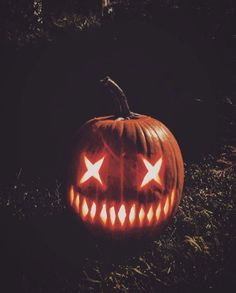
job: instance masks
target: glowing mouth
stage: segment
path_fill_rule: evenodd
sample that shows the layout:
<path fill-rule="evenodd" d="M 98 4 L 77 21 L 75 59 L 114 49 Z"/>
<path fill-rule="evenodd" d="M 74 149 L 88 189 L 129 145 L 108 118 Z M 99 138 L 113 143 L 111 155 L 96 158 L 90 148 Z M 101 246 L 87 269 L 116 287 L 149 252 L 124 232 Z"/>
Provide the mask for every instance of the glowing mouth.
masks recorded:
<path fill-rule="evenodd" d="M 122 202 L 118 203 L 107 200 L 108 201 L 97 201 L 91 200 L 84 196 L 74 191 L 73 186 L 71 186 L 69 197 L 70 203 L 71 205 L 80 216 L 84 222 L 89 222 L 95 224 L 101 225 L 112 230 L 120 230 L 129 229 L 146 226 L 154 226 L 158 225 L 162 222 L 169 217 L 173 210 L 175 198 L 175 190 L 173 189 L 171 193 L 156 204 L 153 203 L 148 205 L 140 204 L 133 202 Z"/>

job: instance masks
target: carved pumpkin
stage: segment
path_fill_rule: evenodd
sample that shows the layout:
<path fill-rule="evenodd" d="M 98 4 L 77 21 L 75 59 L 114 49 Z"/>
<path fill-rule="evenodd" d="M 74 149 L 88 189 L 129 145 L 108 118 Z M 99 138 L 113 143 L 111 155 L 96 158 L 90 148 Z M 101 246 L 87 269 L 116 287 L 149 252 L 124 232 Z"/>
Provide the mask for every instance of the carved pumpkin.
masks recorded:
<path fill-rule="evenodd" d="M 81 219 L 91 227 L 101 228 L 105 231 L 113 233 L 145 233 L 149 231 L 159 231 L 170 219 L 175 214 L 181 198 L 184 174 L 181 152 L 173 135 L 161 122 L 151 117 L 130 112 L 126 97 L 117 84 L 107 77 L 102 82 L 119 103 L 120 112 L 116 115 L 92 119 L 83 125 L 75 139 L 70 178 L 69 195 L 69 202 Z"/>

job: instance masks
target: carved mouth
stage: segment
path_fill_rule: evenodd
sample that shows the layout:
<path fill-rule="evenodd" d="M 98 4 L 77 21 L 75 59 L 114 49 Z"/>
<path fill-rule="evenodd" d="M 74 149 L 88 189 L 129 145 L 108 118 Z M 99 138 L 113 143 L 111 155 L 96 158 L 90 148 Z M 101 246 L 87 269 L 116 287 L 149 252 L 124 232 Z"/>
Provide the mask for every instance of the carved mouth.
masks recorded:
<path fill-rule="evenodd" d="M 176 193 L 174 189 L 167 196 L 156 203 L 147 204 L 143 204 L 135 202 L 117 202 L 106 200 L 100 201 L 88 199 L 88 198 L 80 193 L 74 191 L 73 185 L 71 186 L 69 196 L 70 204 L 78 214 L 79 214 L 83 221 L 102 226 L 111 230 L 122 230 L 133 229 L 146 226 L 155 226 L 159 225 L 169 217 L 173 211 L 175 201 Z"/>

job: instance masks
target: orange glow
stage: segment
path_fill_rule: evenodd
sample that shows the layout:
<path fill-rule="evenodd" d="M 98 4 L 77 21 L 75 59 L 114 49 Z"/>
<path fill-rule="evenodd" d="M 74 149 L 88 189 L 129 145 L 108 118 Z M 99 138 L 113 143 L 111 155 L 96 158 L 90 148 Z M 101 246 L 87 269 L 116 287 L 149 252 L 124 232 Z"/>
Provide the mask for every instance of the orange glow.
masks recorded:
<path fill-rule="evenodd" d="M 122 204 L 120 208 L 118 213 L 118 217 L 122 226 L 123 226 L 124 222 L 125 222 L 126 214 L 125 206 Z"/>
<path fill-rule="evenodd" d="M 96 206 L 95 202 L 93 202 L 90 212 L 91 219 L 94 220 L 94 218 L 96 214 Z"/>
<path fill-rule="evenodd" d="M 72 206 L 73 205 L 74 197 L 74 193 L 73 186 L 71 186 L 70 193 L 70 205 Z"/>
<path fill-rule="evenodd" d="M 135 211 L 136 209 L 135 204 L 133 204 L 130 210 L 129 217 L 130 224 L 132 225 L 135 219 Z"/>
<path fill-rule="evenodd" d="M 175 195 L 175 191 L 173 188 L 171 195 L 171 207 L 173 207 Z"/>
<path fill-rule="evenodd" d="M 153 214 L 153 210 L 152 206 L 151 206 L 148 212 L 147 217 L 149 223 L 152 221 L 154 213 Z"/>
<path fill-rule="evenodd" d="M 82 177 L 80 181 L 81 184 L 85 182 L 90 178 L 92 177 L 96 179 L 101 185 L 103 185 L 102 181 L 100 177 L 99 171 L 101 167 L 104 160 L 104 157 L 96 162 L 97 163 L 92 164 L 89 159 L 85 156 L 84 155 L 84 159 L 87 170 Z"/>
<path fill-rule="evenodd" d="M 112 225 L 113 226 L 115 222 L 116 218 L 116 214 L 114 206 L 113 205 L 110 209 L 110 217 Z"/>
<path fill-rule="evenodd" d="M 165 203 L 164 208 L 164 212 L 165 216 L 167 216 L 169 208 L 169 197 L 167 197 Z"/>
<path fill-rule="evenodd" d="M 144 158 L 143 157 L 143 161 L 148 171 L 145 176 L 141 184 L 141 188 L 145 186 L 147 184 L 152 180 L 156 181 L 157 183 L 161 185 L 161 181 L 159 175 L 160 170 L 161 168 L 162 162 L 162 158 L 161 158 L 153 165 L 148 161 Z"/>
<path fill-rule="evenodd" d="M 175 195 L 176 191 L 172 190 L 172 191 L 168 196 L 164 198 L 157 204 L 146 204 L 126 203 L 124 202 L 118 205 L 113 202 L 108 201 L 98 202 L 85 197 L 78 193 L 74 193 L 73 206 L 77 213 L 79 213 L 83 221 L 103 225 L 109 229 L 114 230 L 124 230 L 125 226 L 128 229 L 141 228 L 145 226 L 150 226 L 154 224 L 159 225 L 162 221 L 167 219 L 172 210 L 172 205 L 174 205 Z"/>
<path fill-rule="evenodd" d="M 145 215 L 145 213 L 143 207 L 141 207 L 139 214 L 140 225 L 141 223 L 142 225 Z"/>
<path fill-rule="evenodd" d="M 106 224 L 107 218 L 106 204 L 103 204 L 102 209 L 100 215 L 100 217 L 103 223 Z"/>
<path fill-rule="evenodd" d="M 79 208 L 80 200 L 79 193 L 76 197 L 75 202 L 75 206 L 77 211 L 79 212 Z"/>
<path fill-rule="evenodd" d="M 85 198 L 82 205 L 82 214 L 85 218 L 87 216 L 89 209 L 88 211 L 88 206 Z"/>
<path fill-rule="evenodd" d="M 159 221 L 161 212 L 161 205 L 160 202 L 156 210 L 156 220 Z"/>

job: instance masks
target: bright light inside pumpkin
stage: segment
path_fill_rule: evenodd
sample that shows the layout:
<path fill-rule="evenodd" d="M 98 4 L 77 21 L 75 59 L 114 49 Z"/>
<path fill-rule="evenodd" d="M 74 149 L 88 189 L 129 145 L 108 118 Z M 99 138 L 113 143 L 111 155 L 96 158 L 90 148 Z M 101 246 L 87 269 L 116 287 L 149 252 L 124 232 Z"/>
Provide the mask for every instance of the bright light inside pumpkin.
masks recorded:
<path fill-rule="evenodd" d="M 90 214 L 92 220 L 93 220 L 96 214 L 96 205 L 94 201 L 91 207 Z"/>
<path fill-rule="evenodd" d="M 100 215 L 100 217 L 103 223 L 106 224 L 107 218 L 106 204 L 103 204 L 102 209 Z"/>
<path fill-rule="evenodd" d="M 149 223 L 151 222 L 154 214 L 152 206 L 151 206 L 147 214 L 147 218 Z"/>
<path fill-rule="evenodd" d="M 173 188 L 171 195 L 171 207 L 173 207 L 175 195 L 175 191 Z"/>
<path fill-rule="evenodd" d="M 135 204 L 133 204 L 130 211 L 129 218 L 130 224 L 132 225 L 135 219 L 135 213 L 136 209 L 135 208 Z"/>
<path fill-rule="evenodd" d="M 142 206 L 139 213 L 139 216 L 140 224 L 142 224 L 145 216 L 144 208 Z"/>
<path fill-rule="evenodd" d="M 153 165 L 147 160 L 144 158 L 143 157 L 143 161 L 148 171 L 144 177 L 142 182 L 141 184 L 141 188 L 145 186 L 147 184 L 152 180 L 156 181 L 157 183 L 161 185 L 161 180 L 159 174 L 161 168 L 162 162 L 162 158 L 161 158 Z"/>
<path fill-rule="evenodd" d="M 71 199 L 73 193 L 73 201 L 72 205 L 77 213 L 81 215 L 83 221 L 104 226 L 105 227 L 112 230 L 122 230 L 131 229 L 139 227 L 158 225 L 162 222 L 167 220 L 169 216 L 172 212 L 175 205 L 176 197 L 176 190 L 174 189 L 155 205 L 144 204 L 125 202 L 119 203 L 115 203 L 108 200 L 100 202 L 97 200 L 92 200 L 82 195 L 83 194 L 76 193 L 72 186 L 69 191 L 70 199 Z"/>
<path fill-rule="evenodd" d="M 77 210 L 78 212 L 79 210 L 80 199 L 79 195 L 77 195 L 75 201 L 75 206 Z"/>
<path fill-rule="evenodd" d="M 158 206 L 156 210 L 156 217 L 157 223 L 159 221 L 161 212 L 161 204 L 158 204 Z"/>
<path fill-rule="evenodd" d="M 121 225 L 123 225 L 125 221 L 126 215 L 125 205 L 124 207 L 123 203 L 120 208 L 118 213 L 118 217 L 120 221 Z"/>
<path fill-rule="evenodd" d="M 72 206 L 73 205 L 74 197 L 74 190 L 72 186 L 71 185 L 70 192 L 70 205 Z"/>
<path fill-rule="evenodd" d="M 96 179 L 101 185 L 103 185 L 99 172 L 100 169 L 104 160 L 104 157 L 99 160 L 93 164 L 94 163 L 91 163 L 89 159 L 85 156 L 84 155 L 84 160 L 87 170 L 84 174 L 80 180 L 80 182 L 81 184 L 85 182 L 91 178 L 92 177 Z"/>
<path fill-rule="evenodd" d="M 88 206 L 85 198 L 82 205 L 82 214 L 85 218 L 87 216 L 89 209 L 88 211 Z"/>
<path fill-rule="evenodd" d="M 164 212 L 165 216 L 167 216 L 169 208 L 169 197 L 167 197 L 165 203 L 164 208 Z"/>
<path fill-rule="evenodd" d="M 113 205 L 110 209 L 110 218 L 112 225 L 113 227 L 116 219 L 116 214 L 114 206 Z"/>

